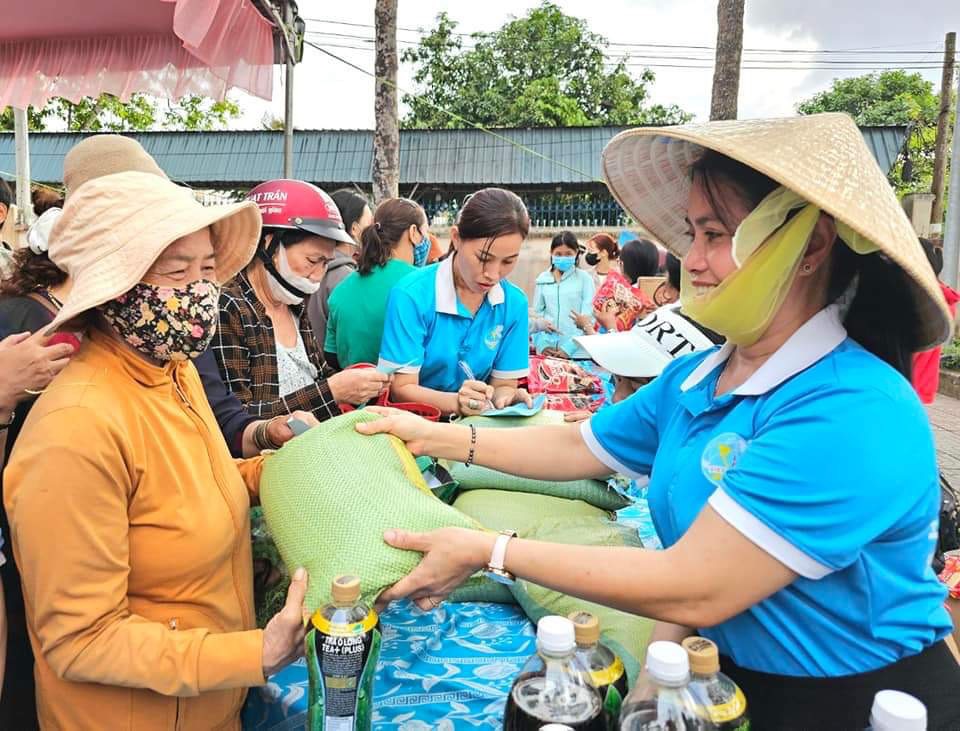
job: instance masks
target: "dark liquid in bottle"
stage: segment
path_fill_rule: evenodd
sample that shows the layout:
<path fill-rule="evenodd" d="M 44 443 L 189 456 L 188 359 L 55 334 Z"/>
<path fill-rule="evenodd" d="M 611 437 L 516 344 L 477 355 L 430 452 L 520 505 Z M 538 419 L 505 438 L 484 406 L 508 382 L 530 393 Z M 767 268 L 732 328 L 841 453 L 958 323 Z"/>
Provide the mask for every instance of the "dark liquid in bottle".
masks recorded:
<path fill-rule="evenodd" d="M 563 691 L 562 704 L 546 704 L 541 693 L 545 678 L 539 675 L 528 676 L 517 679 L 512 688 L 506 706 L 503 727 L 504 731 L 538 731 L 547 724 L 561 724 L 577 731 L 606 731 L 606 725 L 602 710 L 595 696 L 589 689 L 573 685 Z M 556 712 L 562 705 L 562 713 Z"/>

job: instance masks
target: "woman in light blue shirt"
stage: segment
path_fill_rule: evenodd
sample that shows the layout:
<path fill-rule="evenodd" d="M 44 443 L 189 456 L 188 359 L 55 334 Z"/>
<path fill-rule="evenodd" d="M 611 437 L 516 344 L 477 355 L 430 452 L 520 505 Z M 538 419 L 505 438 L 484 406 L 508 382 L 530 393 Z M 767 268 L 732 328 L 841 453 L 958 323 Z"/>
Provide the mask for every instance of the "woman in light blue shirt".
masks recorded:
<path fill-rule="evenodd" d="M 455 528 L 423 534 L 389 531 L 389 544 L 426 554 L 421 565 L 380 599 L 408 596 L 430 608 L 478 569 L 495 568 L 558 591 L 658 619 L 653 638 L 677 640 L 695 631 L 717 642 L 723 669 L 744 689 L 756 729 L 857 729 L 866 727 L 874 693 L 887 687 L 908 692 L 926 703 L 930 729 L 960 729 L 960 669 L 943 640 L 952 631 L 944 594 L 930 564 L 938 533 L 939 485 L 931 425 L 909 382 L 911 354 L 950 336 L 950 314 L 909 222 L 850 117 L 826 114 L 779 120 L 757 120 L 632 130 L 616 137 L 603 153 L 607 184 L 636 221 L 683 256 L 681 302 L 686 314 L 728 338 L 723 347 L 677 359 L 652 383 L 581 425 L 481 431 L 465 426 L 432 424 L 392 413 L 357 430 L 394 433 L 417 452 L 555 481 L 610 475 L 649 476 L 649 504 L 664 551 L 547 544 Z"/>
<path fill-rule="evenodd" d="M 555 236 L 550 244 L 551 267 L 538 276 L 535 283 L 534 310 L 536 317 L 547 319 L 554 327 L 556 331 L 540 331 L 533 336 L 534 347 L 538 353 L 567 358 L 588 358 L 587 354 L 571 338 L 586 333 L 577 325 L 577 316 L 589 316 L 593 313 L 594 279 L 588 272 L 578 267 L 580 251 L 579 243 L 572 232 L 564 231 Z"/>
<path fill-rule="evenodd" d="M 529 229 L 529 216 L 523 203 L 514 193 L 498 188 L 486 188 L 467 198 L 451 231 L 452 254 L 444 260 L 407 276 L 394 287 L 389 296 L 379 360 L 380 369 L 395 373 L 391 394 L 394 402 L 418 402 L 436 406 L 445 415 L 473 415 L 519 402 L 530 403 L 530 397 L 517 384 L 529 371 L 528 331 L 528 301 L 522 290 L 506 280 L 519 258 L 520 250 Z"/>

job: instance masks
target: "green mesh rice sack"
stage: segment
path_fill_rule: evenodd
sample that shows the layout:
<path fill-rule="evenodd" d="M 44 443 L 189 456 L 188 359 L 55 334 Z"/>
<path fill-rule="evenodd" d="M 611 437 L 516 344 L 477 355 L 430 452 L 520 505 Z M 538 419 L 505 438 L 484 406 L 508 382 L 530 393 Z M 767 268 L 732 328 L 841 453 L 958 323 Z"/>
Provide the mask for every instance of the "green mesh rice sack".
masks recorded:
<path fill-rule="evenodd" d="M 587 517 L 597 520 L 610 516 L 606 512 L 581 501 L 542 495 L 491 490 L 473 490 L 460 494 L 454 503 L 455 508 L 489 529 L 496 530 L 519 530 L 531 526 L 546 516 L 577 518 Z M 473 577 L 450 595 L 450 601 L 457 603 L 477 601 L 515 604 L 516 600 L 507 586 L 478 575 Z"/>
<path fill-rule="evenodd" d="M 594 614 L 600 622 L 602 641 L 622 659 L 631 684 L 635 682 L 655 621 L 572 597 L 521 579 L 513 585 L 512 590 L 517 602 L 534 623 L 547 614 L 564 616 L 581 609 Z M 550 517 L 517 531 L 522 538 L 568 544 L 642 547 L 635 530 L 608 520 L 599 520 L 595 518 L 562 518 Z"/>
<path fill-rule="evenodd" d="M 496 490 L 472 490 L 460 494 L 453 504 L 457 510 L 474 519 L 486 528 L 497 531 L 504 530 L 519 530 L 531 527 L 545 517 L 568 518 L 591 518 L 598 520 L 610 517 L 610 513 L 581 501 L 529 493 L 518 493 Z"/>
<path fill-rule="evenodd" d="M 444 462 L 447 468 L 461 490 L 488 489 L 505 490 L 554 496 L 584 501 L 599 508 L 615 511 L 630 505 L 631 501 L 601 480 L 588 479 L 555 482 L 526 478 L 475 465 L 468 466 L 458 462 Z M 462 420 L 463 424 L 472 424 L 479 428 L 515 428 L 525 426 L 564 424 L 562 412 L 545 410 L 529 417 L 472 417 Z"/>
<path fill-rule="evenodd" d="M 363 411 L 355 411 L 324 422 L 292 440 L 265 461 L 260 484 L 260 497 L 267 526 L 290 573 L 302 565 L 310 574 L 306 606 L 311 611 L 328 601 L 331 582 L 340 573 L 360 576 L 363 601 L 370 603 L 384 590 L 409 573 L 420 562 L 421 554 L 389 547 L 383 540 L 385 530 L 392 528 L 421 532 L 449 526 L 477 528 L 481 525 L 434 497 L 426 486 L 412 455 L 398 439 L 388 435 L 364 436 L 355 432 L 355 423 L 379 418 Z"/>

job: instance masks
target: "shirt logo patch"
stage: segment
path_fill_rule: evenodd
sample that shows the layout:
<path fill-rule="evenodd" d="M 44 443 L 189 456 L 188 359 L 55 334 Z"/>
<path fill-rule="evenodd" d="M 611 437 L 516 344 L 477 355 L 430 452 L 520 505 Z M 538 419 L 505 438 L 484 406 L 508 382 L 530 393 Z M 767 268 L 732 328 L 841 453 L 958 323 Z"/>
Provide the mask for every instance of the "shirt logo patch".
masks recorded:
<path fill-rule="evenodd" d="M 484 339 L 484 343 L 488 349 L 495 350 L 498 346 L 503 334 L 503 325 L 498 325 L 488 333 Z"/>
<path fill-rule="evenodd" d="M 727 432 L 718 435 L 710 440 L 703 452 L 701 458 L 701 466 L 704 476 L 711 482 L 715 484 L 721 484 L 728 470 L 734 467 L 747 449 L 748 443 L 739 434 Z"/>

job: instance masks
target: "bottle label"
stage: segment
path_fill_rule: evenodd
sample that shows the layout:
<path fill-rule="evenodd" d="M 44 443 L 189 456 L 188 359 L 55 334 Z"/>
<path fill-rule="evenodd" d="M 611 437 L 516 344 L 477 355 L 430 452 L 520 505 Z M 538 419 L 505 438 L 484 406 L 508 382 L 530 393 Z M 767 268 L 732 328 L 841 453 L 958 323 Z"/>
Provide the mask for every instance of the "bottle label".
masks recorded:
<path fill-rule="evenodd" d="M 371 729 L 373 676 L 379 652 L 381 637 L 377 628 L 378 618 L 375 612 L 371 612 L 361 621 L 348 624 L 334 624 L 318 613 L 312 619 L 312 628 L 306 637 L 306 657 L 310 682 L 309 693 L 309 727 L 311 731 L 344 731 L 367 730 Z"/>
<path fill-rule="evenodd" d="M 746 714 L 747 708 L 746 698 L 738 686 L 734 697 L 725 703 L 716 705 L 707 706 L 706 710 L 710 720 L 716 723 L 722 723 L 736 720 Z"/>
<path fill-rule="evenodd" d="M 619 657 L 615 657 L 613 663 L 605 668 L 590 671 L 590 676 L 595 687 L 601 687 L 607 685 L 613 685 L 624 673 L 624 667 Z"/>

